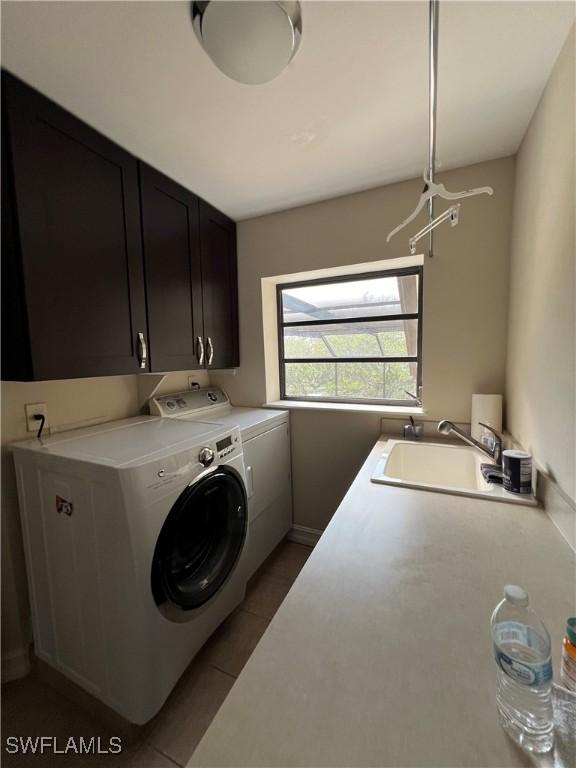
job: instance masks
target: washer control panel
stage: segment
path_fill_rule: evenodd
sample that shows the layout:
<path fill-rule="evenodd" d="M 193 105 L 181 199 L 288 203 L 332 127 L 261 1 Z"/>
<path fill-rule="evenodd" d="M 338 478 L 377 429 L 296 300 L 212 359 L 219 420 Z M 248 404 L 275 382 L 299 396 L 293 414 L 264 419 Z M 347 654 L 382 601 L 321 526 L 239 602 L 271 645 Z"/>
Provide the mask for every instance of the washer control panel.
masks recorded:
<path fill-rule="evenodd" d="M 238 426 L 228 430 L 222 431 L 212 438 L 205 436 L 205 441 L 194 447 L 157 461 L 152 464 L 142 468 L 142 472 L 146 474 L 146 482 L 142 484 L 148 489 L 159 489 L 168 487 L 171 483 L 184 481 L 189 482 L 206 469 L 242 457 L 242 446 Z"/>
<path fill-rule="evenodd" d="M 223 458 L 229 455 L 234 451 L 235 445 L 237 441 L 237 437 L 231 434 L 221 439 L 216 442 L 216 448 L 219 458 Z"/>
<path fill-rule="evenodd" d="M 196 389 L 152 398 L 149 402 L 149 409 L 151 414 L 163 417 L 180 416 L 197 412 L 213 407 L 221 406 L 229 404 L 229 399 L 223 391 L 215 387 Z"/>

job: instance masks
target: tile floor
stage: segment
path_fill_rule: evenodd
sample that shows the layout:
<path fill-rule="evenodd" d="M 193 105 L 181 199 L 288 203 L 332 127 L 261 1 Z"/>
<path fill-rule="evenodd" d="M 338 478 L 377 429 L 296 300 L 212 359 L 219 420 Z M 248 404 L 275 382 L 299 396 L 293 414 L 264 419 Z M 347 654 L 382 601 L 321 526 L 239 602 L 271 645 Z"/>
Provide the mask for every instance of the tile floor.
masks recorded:
<path fill-rule="evenodd" d="M 167 768 L 186 765 L 196 746 L 218 710 L 311 552 L 311 548 L 283 541 L 249 582 L 245 600 L 214 634 L 186 671 L 161 711 L 143 731 L 141 739 L 118 755 L 55 755 L 13 756 L 5 753 L 6 736 L 57 736 L 59 745 L 70 736 L 100 737 L 106 745 L 112 733 L 82 710 L 48 686 L 31 676 L 2 686 L 2 747 L 1 764 L 7 768 L 11 766 L 38 768 L 60 764 L 101 768 Z"/>

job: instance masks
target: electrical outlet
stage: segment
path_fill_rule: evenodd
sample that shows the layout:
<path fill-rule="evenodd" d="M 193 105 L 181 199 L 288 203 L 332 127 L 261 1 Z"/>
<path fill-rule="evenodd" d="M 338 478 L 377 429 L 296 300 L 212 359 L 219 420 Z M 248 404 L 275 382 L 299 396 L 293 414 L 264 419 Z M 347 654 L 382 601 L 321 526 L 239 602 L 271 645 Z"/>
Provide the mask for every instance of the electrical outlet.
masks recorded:
<path fill-rule="evenodd" d="M 44 429 L 48 428 L 48 422 L 47 405 L 44 403 L 36 403 L 32 404 L 26 404 L 25 408 L 27 427 L 27 431 L 37 433 L 40 427 L 41 421 L 34 419 L 34 415 L 44 415 L 45 418 Z"/>
<path fill-rule="evenodd" d="M 188 379 L 188 386 L 189 390 L 194 390 L 199 388 L 199 384 L 195 380 L 193 376 L 189 376 Z"/>

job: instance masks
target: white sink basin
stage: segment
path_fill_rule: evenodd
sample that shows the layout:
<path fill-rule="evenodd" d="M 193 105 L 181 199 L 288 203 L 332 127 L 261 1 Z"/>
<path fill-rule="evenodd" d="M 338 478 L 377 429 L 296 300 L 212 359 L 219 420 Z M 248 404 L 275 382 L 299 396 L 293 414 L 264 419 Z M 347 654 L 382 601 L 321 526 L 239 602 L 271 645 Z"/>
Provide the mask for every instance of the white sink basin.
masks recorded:
<path fill-rule="evenodd" d="M 386 445 L 386 449 L 372 476 L 372 482 L 453 494 L 477 497 L 510 503 L 534 505 L 538 503 L 533 496 L 512 494 L 504 490 L 501 484 L 486 483 L 479 468 L 482 463 L 490 463 L 489 459 L 472 447 L 455 445 L 389 440 Z"/>

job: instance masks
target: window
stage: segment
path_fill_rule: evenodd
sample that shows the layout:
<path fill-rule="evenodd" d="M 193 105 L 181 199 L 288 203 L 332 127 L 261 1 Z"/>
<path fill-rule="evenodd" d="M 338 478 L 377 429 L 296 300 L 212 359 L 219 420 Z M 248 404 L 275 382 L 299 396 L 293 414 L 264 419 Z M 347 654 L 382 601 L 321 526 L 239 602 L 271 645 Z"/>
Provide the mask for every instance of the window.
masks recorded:
<path fill-rule="evenodd" d="M 422 267 L 279 285 L 277 289 L 279 332 L 280 380 L 282 399 L 340 402 L 364 402 L 395 405 L 416 405 L 408 393 L 417 394 L 421 383 L 421 337 Z"/>

